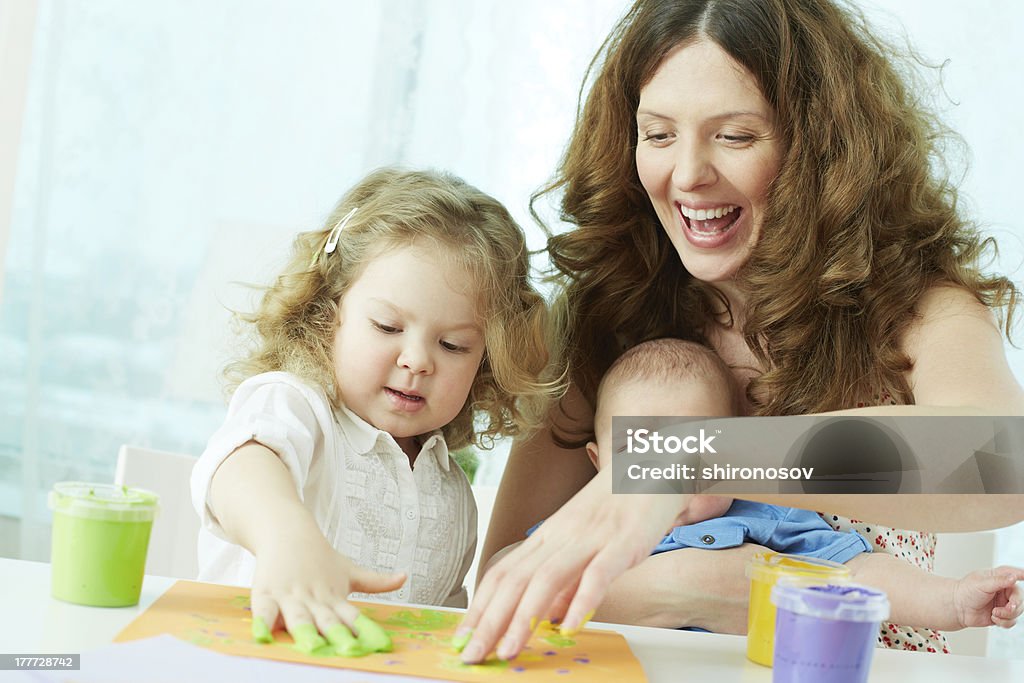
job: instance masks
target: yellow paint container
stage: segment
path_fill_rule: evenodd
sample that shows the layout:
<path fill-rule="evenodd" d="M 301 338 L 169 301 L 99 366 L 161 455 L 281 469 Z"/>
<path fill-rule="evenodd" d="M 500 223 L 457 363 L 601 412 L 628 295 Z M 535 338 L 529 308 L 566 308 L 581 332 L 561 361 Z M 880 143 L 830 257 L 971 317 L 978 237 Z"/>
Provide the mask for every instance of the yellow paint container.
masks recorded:
<path fill-rule="evenodd" d="M 747 565 L 746 574 L 751 580 L 748 615 L 747 658 L 756 663 L 772 667 L 776 618 L 776 608 L 770 600 L 772 587 L 780 577 L 787 576 L 803 577 L 815 581 L 820 580 L 822 584 L 839 583 L 849 579 L 851 574 L 850 569 L 842 564 L 817 558 L 767 552 L 754 555 Z"/>

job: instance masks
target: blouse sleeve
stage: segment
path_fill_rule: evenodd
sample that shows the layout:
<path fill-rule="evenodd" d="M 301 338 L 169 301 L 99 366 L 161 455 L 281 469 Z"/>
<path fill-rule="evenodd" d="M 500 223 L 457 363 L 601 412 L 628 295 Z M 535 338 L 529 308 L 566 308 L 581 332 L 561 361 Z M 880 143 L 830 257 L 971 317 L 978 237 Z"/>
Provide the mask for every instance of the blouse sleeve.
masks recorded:
<path fill-rule="evenodd" d="M 210 439 L 205 450 L 194 467 L 191 478 L 192 501 L 203 527 L 218 537 L 227 540 L 209 501 L 210 487 L 214 474 L 223 461 L 238 448 L 250 440 L 260 443 L 278 455 L 291 475 L 301 500 L 313 463 L 313 456 L 324 439 L 322 421 L 329 418 L 330 410 L 322 396 L 293 376 L 286 373 L 275 372 L 258 375 L 247 380 L 238 387 L 231 399 L 226 420 Z"/>

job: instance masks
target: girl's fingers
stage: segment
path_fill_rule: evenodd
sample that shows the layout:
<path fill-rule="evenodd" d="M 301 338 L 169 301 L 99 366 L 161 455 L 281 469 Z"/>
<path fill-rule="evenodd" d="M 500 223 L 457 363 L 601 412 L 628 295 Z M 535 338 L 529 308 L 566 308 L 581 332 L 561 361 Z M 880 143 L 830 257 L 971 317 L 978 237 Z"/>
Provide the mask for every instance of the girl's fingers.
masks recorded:
<path fill-rule="evenodd" d="M 340 620 L 352 633 L 356 633 L 358 629 L 356 625 L 358 618 L 361 614 L 358 609 L 345 600 L 341 600 L 334 605 L 334 611 Z"/>
<path fill-rule="evenodd" d="M 323 633 L 328 641 L 334 648 L 337 655 L 345 657 L 353 657 L 362 656 L 369 653 L 360 645 L 357 639 L 352 633 L 347 626 L 339 622 Z"/>
<path fill-rule="evenodd" d="M 393 645 L 389 635 L 380 625 L 364 614 L 359 614 L 355 622 L 358 641 L 363 648 L 370 652 L 392 652 Z"/>
<path fill-rule="evenodd" d="M 343 625 L 334 609 L 326 604 L 316 602 L 309 605 L 308 609 L 313 618 L 313 622 L 319 632 L 326 636 L 330 630 L 334 627 Z"/>
<path fill-rule="evenodd" d="M 251 634 L 254 641 L 261 643 L 269 643 L 273 642 L 273 638 L 271 630 L 263 617 L 258 616 L 254 616 L 252 620 Z"/>
<path fill-rule="evenodd" d="M 376 622 L 361 613 L 357 608 L 344 600 L 336 603 L 330 611 L 338 623 L 332 626 L 330 631 L 323 631 L 329 642 L 334 645 L 337 653 L 343 656 L 361 656 L 375 652 L 389 652 L 393 649 L 390 637 Z"/>
<path fill-rule="evenodd" d="M 327 646 L 327 642 L 323 636 L 322 637 L 313 623 L 305 622 L 292 626 L 288 629 L 294 640 L 294 647 L 300 651 L 307 654 L 311 654 Z"/>
<path fill-rule="evenodd" d="M 311 653 L 327 644 L 326 640 L 320 635 L 309 608 L 299 600 L 289 599 L 280 603 L 280 608 L 285 624 L 286 629 L 294 640 L 296 649 L 306 653 Z"/>
<path fill-rule="evenodd" d="M 277 623 L 279 615 L 279 609 L 277 603 L 267 594 L 254 590 L 251 595 L 252 636 L 255 641 L 263 643 L 268 643 L 273 641 L 272 633 Z"/>
<path fill-rule="evenodd" d="M 349 578 L 352 591 L 368 593 L 378 593 L 396 590 L 406 581 L 406 576 L 403 572 L 386 574 L 374 572 L 359 566 L 353 565 Z"/>

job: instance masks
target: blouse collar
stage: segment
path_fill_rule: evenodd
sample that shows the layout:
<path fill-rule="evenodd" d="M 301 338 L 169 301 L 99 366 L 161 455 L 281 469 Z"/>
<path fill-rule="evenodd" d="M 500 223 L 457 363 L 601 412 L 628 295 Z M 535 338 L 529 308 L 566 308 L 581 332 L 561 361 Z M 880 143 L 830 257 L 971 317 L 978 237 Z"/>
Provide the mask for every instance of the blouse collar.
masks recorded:
<path fill-rule="evenodd" d="M 401 452 L 401 448 L 392 435 L 371 425 L 342 404 L 337 412 L 339 423 L 347 439 L 359 455 L 368 455 L 373 452 L 379 441 L 383 440 L 388 450 Z M 449 453 L 445 439 L 441 430 L 435 430 L 427 434 L 421 435 L 422 445 L 416 459 L 417 461 L 426 453 L 431 453 L 443 471 L 449 471 Z"/>

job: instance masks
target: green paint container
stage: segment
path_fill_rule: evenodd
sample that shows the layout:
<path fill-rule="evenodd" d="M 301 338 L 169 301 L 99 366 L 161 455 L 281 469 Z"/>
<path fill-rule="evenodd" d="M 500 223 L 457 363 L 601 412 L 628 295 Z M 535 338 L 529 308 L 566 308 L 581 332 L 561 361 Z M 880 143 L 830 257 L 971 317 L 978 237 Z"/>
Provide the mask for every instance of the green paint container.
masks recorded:
<path fill-rule="evenodd" d="M 148 491 L 107 484 L 96 484 L 77 482 L 59 482 L 49 494 L 49 506 L 54 512 L 52 536 L 51 569 L 52 573 L 51 592 L 54 598 L 77 604 L 106 607 L 130 606 L 139 603 L 151 526 L 158 510 L 158 496 Z"/>

